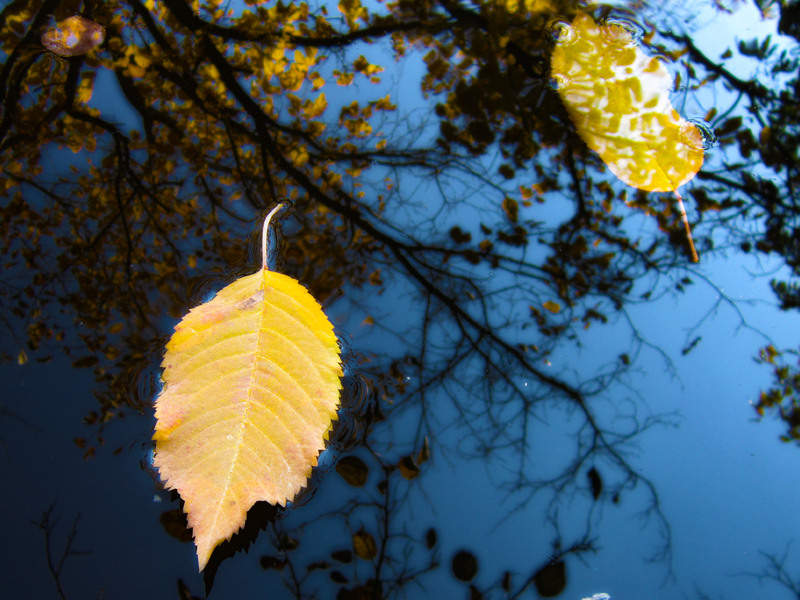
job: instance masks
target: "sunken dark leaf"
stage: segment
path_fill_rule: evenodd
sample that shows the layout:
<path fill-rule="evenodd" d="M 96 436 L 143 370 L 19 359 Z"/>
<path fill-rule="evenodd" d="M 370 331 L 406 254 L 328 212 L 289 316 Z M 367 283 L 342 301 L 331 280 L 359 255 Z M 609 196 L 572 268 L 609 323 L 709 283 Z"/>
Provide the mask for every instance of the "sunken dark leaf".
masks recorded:
<path fill-rule="evenodd" d="M 478 569 L 477 559 L 472 553 L 462 550 L 453 557 L 451 568 L 455 577 L 461 581 L 468 582 L 472 580 L 476 576 Z"/>
<path fill-rule="evenodd" d="M 597 470 L 593 467 L 588 471 L 587 476 L 590 483 L 592 494 L 594 500 L 598 500 L 602 492 L 603 486 L 602 480 Z"/>
<path fill-rule="evenodd" d="M 346 456 L 339 460 L 336 466 L 337 473 L 349 484 L 355 487 L 362 487 L 366 483 L 368 476 L 368 468 L 364 461 L 355 456 Z"/>
<path fill-rule="evenodd" d="M 285 566 L 285 562 L 275 557 L 269 556 L 262 556 L 260 559 L 260 565 L 264 570 L 272 569 L 282 571 Z"/>
<path fill-rule="evenodd" d="M 331 558 L 339 562 L 347 564 L 352 562 L 353 558 L 352 552 L 348 550 L 339 550 L 331 553 Z"/>
<path fill-rule="evenodd" d="M 287 535 L 283 535 L 281 538 L 281 548 L 286 551 L 292 551 L 298 548 L 300 544 L 299 540 L 291 537 Z"/>
<path fill-rule="evenodd" d="M 503 590 L 507 593 L 511 590 L 511 571 L 506 571 L 503 576 L 501 585 Z"/>
<path fill-rule="evenodd" d="M 188 526 L 185 513 L 179 509 L 173 509 L 162 513 L 159 517 L 159 521 L 167 534 L 183 543 L 187 543 L 192 541 L 192 533 Z"/>
<path fill-rule="evenodd" d="M 403 477 L 408 480 L 413 480 L 420 474 L 420 470 L 414 462 L 413 458 L 410 456 L 403 456 L 398 464 L 398 468 Z"/>
<path fill-rule="evenodd" d="M 426 534 L 426 548 L 431 549 L 436 545 L 437 541 L 437 534 L 434 528 L 430 528 Z"/>
<path fill-rule="evenodd" d="M 364 560 L 372 560 L 377 554 L 377 547 L 373 536 L 367 532 L 363 528 L 353 535 L 353 546 L 356 556 Z"/>
<path fill-rule="evenodd" d="M 460 227 L 456 226 L 450 229 L 449 234 L 452 240 L 457 244 L 462 244 L 471 241 L 471 233 L 462 231 Z"/>
<path fill-rule="evenodd" d="M 330 574 L 330 578 L 334 583 L 341 584 L 347 584 L 348 580 L 341 572 L 337 571 L 332 571 Z"/>
<path fill-rule="evenodd" d="M 550 598 L 555 597 L 562 593 L 566 586 L 566 570 L 564 561 L 552 562 L 539 570 L 534 576 L 534 584 L 540 596 L 544 598 Z"/>

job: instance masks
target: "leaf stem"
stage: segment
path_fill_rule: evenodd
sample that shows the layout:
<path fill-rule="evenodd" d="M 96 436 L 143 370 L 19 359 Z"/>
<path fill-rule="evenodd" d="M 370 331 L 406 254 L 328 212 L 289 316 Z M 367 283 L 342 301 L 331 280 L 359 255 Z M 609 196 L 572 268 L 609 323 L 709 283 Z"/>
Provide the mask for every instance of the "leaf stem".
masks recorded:
<path fill-rule="evenodd" d="M 268 214 L 265 219 L 262 229 L 262 262 L 263 270 L 269 270 L 268 265 L 267 245 L 269 225 L 271 219 L 277 212 L 283 208 L 283 203 L 278 203 Z"/>
<path fill-rule="evenodd" d="M 685 229 L 691 255 L 691 259 L 693 263 L 699 263 L 699 258 L 694 243 L 684 204 L 681 195 L 676 191 L 673 192 L 678 202 L 682 221 Z"/>

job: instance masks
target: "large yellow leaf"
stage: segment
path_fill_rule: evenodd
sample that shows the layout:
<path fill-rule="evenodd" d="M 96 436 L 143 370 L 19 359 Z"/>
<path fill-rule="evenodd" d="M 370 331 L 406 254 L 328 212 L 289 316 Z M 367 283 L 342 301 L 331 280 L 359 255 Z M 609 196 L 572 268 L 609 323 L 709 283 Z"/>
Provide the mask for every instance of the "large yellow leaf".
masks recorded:
<path fill-rule="evenodd" d="M 589 15 L 579 13 L 566 31 L 562 32 L 552 54 L 552 73 L 558 87 L 558 92 L 580 136 L 591 149 L 597 152 L 613 173 L 627 184 L 648 191 L 673 191 L 694 177 L 703 163 L 703 146 L 701 133 L 695 125 L 681 118 L 669 100 L 671 77 L 659 58 L 646 56 L 636 45 L 630 31 L 619 25 L 598 26 Z"/>
<path fill-rule="evenodd" d="M 302 285 L 290 277 L 264 269 L 229 284 L 210 301 L 190 311 L 176 327 L 162 364 L 164 389 L 156 401 L 155 464 L 166 487 L 179 491 L 194 537 L 201 572 L 215 547 L 243 527 L 247 512 L 257 500 L 283 505 L 304 487 L 336 417 L 342 374 L 337 341 L 333 328 L 317 302 Z"/>

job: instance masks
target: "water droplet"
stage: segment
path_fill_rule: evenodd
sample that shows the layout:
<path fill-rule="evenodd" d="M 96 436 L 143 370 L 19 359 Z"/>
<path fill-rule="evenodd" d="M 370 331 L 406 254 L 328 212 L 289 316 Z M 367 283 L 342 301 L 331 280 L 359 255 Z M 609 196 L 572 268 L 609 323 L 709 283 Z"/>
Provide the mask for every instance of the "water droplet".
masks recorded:
<path fill-rule="evenodd" d="M 551 45 L 559 45 L 561 46 L 573 44 L 577 39 L 577 35 L 573 26 L 568 21 L 561 19 L 553 19 L 545 26 L 545 34 L 547 42 Z"/>
<path fill-rule="evenodd" d="M 557 91 L 560 89 L 564 89 L 572 85 L 572 79 L 563 74 L 559 73 L 551 73 L 550 79 L 548 83 L 550 87 L 553 91 Z"/>
<path fill-rule="evenodd" d="M 154 485 L 158 488 L 162 488 L 162 484 L 157 470 L 153 463 L 155 456 L 155 442 L 150 441 L 142 444 L 142 447 L 140 461 L 140 467 L 151 479 Z"/>
<path fill-rule="evenodd" d="M 681 127 L 681 139 L 689 145 L 699 150 L 701 149 L 705 151 L 718 146 L 718 140 L 713 130 L 704 119 L 695 118 L 684 121 Z"/>
<path fill-rule="evenodd" d="M 619 18 L 609 18 L 603 23 L 604 27 L 602 30 L 604 38 L 611 43 L 628 47 L 638 45 L 644 36 L 645 30 L 635 22 L 631 20 Z"/>

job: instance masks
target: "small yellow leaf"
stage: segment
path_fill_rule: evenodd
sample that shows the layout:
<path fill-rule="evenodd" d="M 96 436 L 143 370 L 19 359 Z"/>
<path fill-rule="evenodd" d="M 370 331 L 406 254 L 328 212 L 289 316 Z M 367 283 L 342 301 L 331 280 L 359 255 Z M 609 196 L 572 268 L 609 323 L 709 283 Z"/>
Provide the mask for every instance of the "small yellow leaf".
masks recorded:
<path fill-rule="evenodd" d="M 28 359 L 27 355 L 24 350 L 20 350 L 20 351 L 17 357 L 17 364 L 19 365 L 23 365 L 27 363 Z"/>
<path fill-rule="evenodd" d="M 560 312 L 561 308 L 559 304 L 555 302 L 551 301 L 547 301 L 542 304 L 544 308 L 552 313 L 557 314 Z"/>

